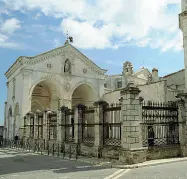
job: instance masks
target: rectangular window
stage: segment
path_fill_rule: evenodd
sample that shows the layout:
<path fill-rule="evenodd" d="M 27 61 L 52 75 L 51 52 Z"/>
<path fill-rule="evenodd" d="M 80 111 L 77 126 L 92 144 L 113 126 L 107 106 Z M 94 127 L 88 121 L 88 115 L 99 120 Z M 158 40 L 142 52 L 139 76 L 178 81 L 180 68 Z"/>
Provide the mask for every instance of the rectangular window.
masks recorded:
<path fill-rule="evenodd" d="M 117 84 L 117 88 L 122 88 L 122 81 L 118 81 Z"/>
<path fill-rule="evenodd" d="M 104 87 L 107 88 L 107 83 L 104 83 Z"/>

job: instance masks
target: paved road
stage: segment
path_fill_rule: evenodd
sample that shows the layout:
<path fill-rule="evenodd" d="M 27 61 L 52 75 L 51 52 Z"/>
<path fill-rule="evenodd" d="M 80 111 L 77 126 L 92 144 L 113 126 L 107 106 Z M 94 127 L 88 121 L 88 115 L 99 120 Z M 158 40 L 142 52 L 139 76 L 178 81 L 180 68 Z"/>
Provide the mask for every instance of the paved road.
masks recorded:
<path fill-rule="evenodd" d="M 65 160 L 48 156 L 43 156 L 21 151 L 16 150 L 12 149 L 0 149 L 0 179 L 49 179 L 53 178 L 58 179 L 187 179 L 187 160 L 179 163 L 166 164 L 158 166 L 135 169 L 130 170 L 126 169 L 116 169 L 106 168 L 96 165 L 91 165 L 80 162 L 74 161 Z"/>
<path fill-rule="evenodd" d="M 108 176 L 112 175 L 114 173 L 120 169 L 113 169 L 109 168 L 109 169 L 99 166 L 86 164 L 81 162 L 65 160 L 48 156 L 43 156 L 17 150 L 11 149 L 0 149 L 0 179 L 38 179 L 49 179 L 53 178 L 58 179 L 108 179 Z"/>

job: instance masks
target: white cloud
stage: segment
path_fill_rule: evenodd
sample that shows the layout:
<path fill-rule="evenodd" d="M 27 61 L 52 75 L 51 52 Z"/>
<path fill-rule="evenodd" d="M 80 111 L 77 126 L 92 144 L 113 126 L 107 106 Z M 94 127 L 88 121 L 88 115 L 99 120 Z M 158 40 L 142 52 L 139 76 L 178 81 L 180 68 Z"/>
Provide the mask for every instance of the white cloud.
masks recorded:
<path fill-rule="evenodd" d="M 179 32 L 178 25 L 178 15 L 180 8 L 180 0 L 105 0 L 97 0 L 93 1 L 87 0 L 47 0 L 2 0 L 8 9 L 21 10 L 34 10 L 39 9 L 45 15 L 59 18 L 63 18 L 61 25 L 63 33 L 69 32 L 74 38 L 75 45 L 81 48 L 117 48 L 124 45 L 132 44 L 144 47 L 145 46 L 149 46 L 152 48 L 159 48 L 163 51 L 171 50 L 181 50 L 182 42 Z M 175 9 L 168 9 L 168 5 L 172 5 Z M 160 32 L 160 36 L 152 32 Z"/>
<path fill-rule="evenodd" d="M 5 21 L 0 21 L 0 47 L 2 48 L 6 48 L 19 49 L 24 47 L 22 46 L 21 48 L 20 44 L 16 43 L 11 40 L 10 39 L 14 32 L 22 26 L 20 26 L 20 22 L 19 20 L 15 18 L 10 18 L 12 19 L 8 19 Z"/>
<path fill-rule="evenodd" d="M 13 33 L 22 26 L 20 26 L 20 21 L 19 20 L 15 18 L 12 18 L 5 21 L 5 22 L 1 24 L 0 29 L 1 32 L 4 33 L 12 34 Z"/>
<path fill-rule="evenodd" d="M 34 20 L 38 20 L 42 15 L 41 13 L 37 13 L 33 18 Z"/>
<path fill-rule="evenodd" d="M 55 48 L 61 46 L 60 40 L 61 39 L 55 38 L 53 42 L 53 44 Z"/>

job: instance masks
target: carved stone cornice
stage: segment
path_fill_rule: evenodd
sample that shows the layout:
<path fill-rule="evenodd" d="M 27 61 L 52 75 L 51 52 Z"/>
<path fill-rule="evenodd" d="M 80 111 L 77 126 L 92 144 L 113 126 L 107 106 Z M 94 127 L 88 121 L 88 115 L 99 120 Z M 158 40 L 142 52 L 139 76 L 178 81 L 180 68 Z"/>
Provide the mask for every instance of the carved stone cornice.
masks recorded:
<path fill-rule="evenodd" d="M 20 71 L 23 77 L 24 76 L 28 76 L 32 75 L 33 71 L 34 70 L 26 69 L 21 69 Z"/>
<path fill-rule="evenodd" d="M 57 56 L 61 56 L 61 59 L 69 58 L 72 62 L 72 65 L 74 65 L 73 61 L 77 58 L 82 61 L 94 72 L 100 76 L 104 75 L 104 74 L 107 70 L 102 69 L 99 67 L 78 50 L 74 47 L 72 45 L 68 44 L 68 45 L 63 46 L 52 50 L 38 55 L 34 57 L 19 57 L 16 61 L 9 69 L 5 74 L 7 78 L 17 70 L 21 66 L 25 64 L 28 65 L 34 65 L 42 61 L 44 61 L 48 60 Z"/>

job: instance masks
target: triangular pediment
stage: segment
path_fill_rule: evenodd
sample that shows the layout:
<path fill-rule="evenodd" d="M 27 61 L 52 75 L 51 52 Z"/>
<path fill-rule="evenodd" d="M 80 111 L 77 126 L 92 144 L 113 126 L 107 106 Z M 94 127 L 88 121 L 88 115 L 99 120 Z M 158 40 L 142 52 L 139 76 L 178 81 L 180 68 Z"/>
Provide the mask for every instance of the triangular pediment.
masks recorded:
<path fill-rule="evenodd" d="M 9 76 L 18 69 L 21 65 L 28 66 L 34 66 L 41 69 L 43 64 L 48 65 L 47 63 L 50 61 L 50 63 L 59 63 L 53 65 L 59 66 L 60 61 L 56 60 L 60 58 L 62 59 L 67 58 L 68 58 L 72 59 L 77 62 L 78 59 L 82 65 L 85 66 L 90 69 L 94 72 L 100 75 L 104 75 L 104 73 L 108 70 L 102 69 L 98 66 L 91 60 L 82 53 L 77 49 L 75 47 L 68 43 L 64 44 L 66 45 L 57 48 L 40 54 L 32 57 L 28 57 L 24 56 L 19 57 L 16 61 L 8 70 L 5 74 L 7 77 Z M 36 68 L 35 67 L 31 67 L 34 68 Z"/>

